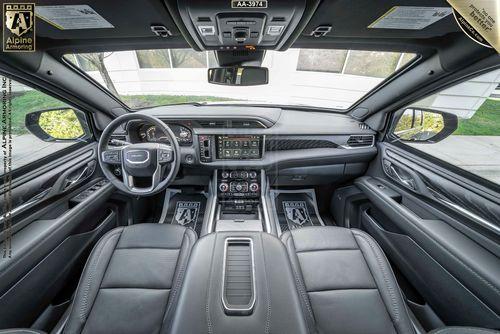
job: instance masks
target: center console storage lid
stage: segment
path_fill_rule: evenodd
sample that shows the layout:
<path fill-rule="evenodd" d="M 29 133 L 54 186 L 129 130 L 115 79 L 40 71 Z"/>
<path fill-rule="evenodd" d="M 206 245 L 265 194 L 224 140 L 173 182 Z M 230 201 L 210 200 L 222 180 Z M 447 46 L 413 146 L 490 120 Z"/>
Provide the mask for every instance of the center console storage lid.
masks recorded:
<path fill-rule="evenodd" d="M 284 246 L 276 237 L 264 232 L 220 232 L 207 235 L 198 241 L 192 252 L 170 330 L 167 332 L 178 333 L 280 333 L 307 333 L 306 325 L 299 300 L 299 296 L 294 282 L 294 278 Z"/>

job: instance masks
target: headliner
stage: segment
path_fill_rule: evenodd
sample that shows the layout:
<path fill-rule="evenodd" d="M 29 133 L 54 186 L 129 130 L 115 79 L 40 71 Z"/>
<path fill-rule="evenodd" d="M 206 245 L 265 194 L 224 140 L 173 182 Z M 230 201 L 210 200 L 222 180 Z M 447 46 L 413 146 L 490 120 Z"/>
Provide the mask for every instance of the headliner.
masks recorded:
<path fill-rule="evenodd" d="M 313 47 L 334 48 L 349 43 L 351 48 L 405 50 L 423 53 L 425 49 L 434 49 L 440 40 L 454 33 L 462 33 L 451 15 L 421 30 L 370 29 L 366 27 L 394 6 L 421 6 L 450 7 L 445 0 L 388 0 L 384 1 L 362 0 L 326 0 L 321 3 L 306 27 L 292 46 L 304 48 Z M 181 34 L 162 0 L 129 0 L 120 2 L 97 0 L 85 1 L 116 28 L 108 29 L 60 30 L 41 20 L 37 19 L 37 47 L 41 50 L 50 50 L 55 53 L 80 52 L 89 51 L 158 48 L 176 48 L 189 47 L 188 42 Z M 317 39 L 308 35 L 319 24 L 330 24 L 334 28 L 326 37 Z M 154 36 L 150 30 L 150 24 L 162 24 L 172 32 L 172 37 L 162 38 Z M 75 4 L 72 0 L 39 0 L 36 5 L 52 5 Z"/>

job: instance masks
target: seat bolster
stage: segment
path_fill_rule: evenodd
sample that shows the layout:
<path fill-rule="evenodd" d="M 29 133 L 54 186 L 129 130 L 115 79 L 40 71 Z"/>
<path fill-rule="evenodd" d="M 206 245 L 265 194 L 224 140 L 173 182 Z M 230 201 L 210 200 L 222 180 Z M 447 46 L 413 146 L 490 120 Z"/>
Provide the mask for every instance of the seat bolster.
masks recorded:
<path fill-rule="evenodd" d="M 373 277 L 388 312 L 398 333 L 414 333 L 414 329 L 408 314 L 409 314 L 405 303 L 391 267 L 385 255 L 376 241 L 368 234 L 360 230 L 352 229 L 352 233 L 361 251 Z"/>
<path fill-rule="evenodd" d="M 45 332 L 36 330 L 35 329 L 19 328 L 14 328 L 10 329 L 0 329 L 0 334 L 45 334 Z"/>
<path fill-rule="evenodd" d="M 303 314 L 310 333 L 316 332 L 315 325 L 315 320 L 313 311 L 309 301 L 307 291 L 302 274 L 299 261 L 296 254 L 297 251 L 291 231 L 286 231 L 281 235 L 281 240 L 284 244 L 288 254 L 297 289 L 299 293 L 299 297 L 302 309 Z"/>
<path fill-rule="evenodd" d="M 428 334 L 500 334 L 500 331 L 495 330 L 491 329 L 472 327 L 471 327 L 449 326 L 451 327 L 445 327 L 433 330 Z"/>
<path fill-rule="evenodd" d="M 182 244 L 181 242 L 179 257 L 177 263 L 172 286 L 168 302 L 165 313 L 164 318 L 163 324 L 170 324 L 177 305 L 178 298 L 184 278 L 188 261 L 192 251 L 194 245 L 197 240 L 197 236 L 193 229 L 188 228 L 184 228 L 184 234 L 182 238 Z M 163 329 L 166 328 L 162 325 Z"/>
<path fill-rule="evenodd" d="M 124 228 L 120 227 L 112 230 L 105 234 L 95 246 L 90 255 L 83 271 L 77 290 L 65 331 L 68 333 L 80 333 L 83 328 L 98 292 L 110 260 L 116 247 Z"/>

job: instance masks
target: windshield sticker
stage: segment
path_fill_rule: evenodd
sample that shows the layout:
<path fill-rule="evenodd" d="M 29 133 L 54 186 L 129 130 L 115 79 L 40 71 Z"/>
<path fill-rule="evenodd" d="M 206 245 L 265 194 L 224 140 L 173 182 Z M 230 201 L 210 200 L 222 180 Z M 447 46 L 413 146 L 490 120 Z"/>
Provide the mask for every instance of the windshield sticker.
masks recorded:
<path fill-rule="evenodd" d="M 35 10 L 36 16 L 57 28 L 61 30 L 94 29 L 113 28 L 115 27 L 111 24 L 88 5 L 61 5 L 59 6 L 37 6 Z"/>
<path fill-rule="evenodd" d="M 416 30 L 420 30 L 451 14 L 453 9 L 449 7 L 428 7 L 406 6 L 395 6 L 388 11 L 371 24 L 367 28 L 382 29 L 393 29 Z"/>
<path fill-rule="evenodd" d="M 500 54 L 500 16 L 499 18 L 500 3 L 495 1 L 461 0 L 447 0 L 453 6 L 455 18 L 459 26 L 467 36 L 476 42 L 486 47 L 494 47 Z"/>

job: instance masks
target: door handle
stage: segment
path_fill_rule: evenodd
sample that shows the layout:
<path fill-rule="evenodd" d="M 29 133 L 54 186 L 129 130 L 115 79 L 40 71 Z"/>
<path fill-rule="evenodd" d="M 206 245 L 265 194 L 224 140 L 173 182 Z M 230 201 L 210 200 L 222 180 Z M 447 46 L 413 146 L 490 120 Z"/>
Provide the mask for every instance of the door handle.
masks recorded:
<path fill-rule="evenodd" d="M 73 170 L 68 174 L 67 173 L 62 184 L 61 191 L 65 191 L 69 189 L 82 181 L 91 175 L 92 175 L 95 169 L 96 165 L 95 161 L 90 161 L 90 162 Z"/>
<path fill-rule="evenodd" d="M 89 167 L 87 164 L 80 173 L 73 177 L 69 177 L 65 179 L 65 183 L 63 188 L 64 190 L 68 189 L 73 185 L 84 179 L 86 176 L 89 169 Z"/>
<path fill-rule="evenodd" d="M 416 190 L 415 180 L 413 178 L 409 177 L 403 177 L 396 169 L 391 163 L 389 167 L 390 171 L 390 175 L 398 182 L 411 189 L 412 190 Z"/>

